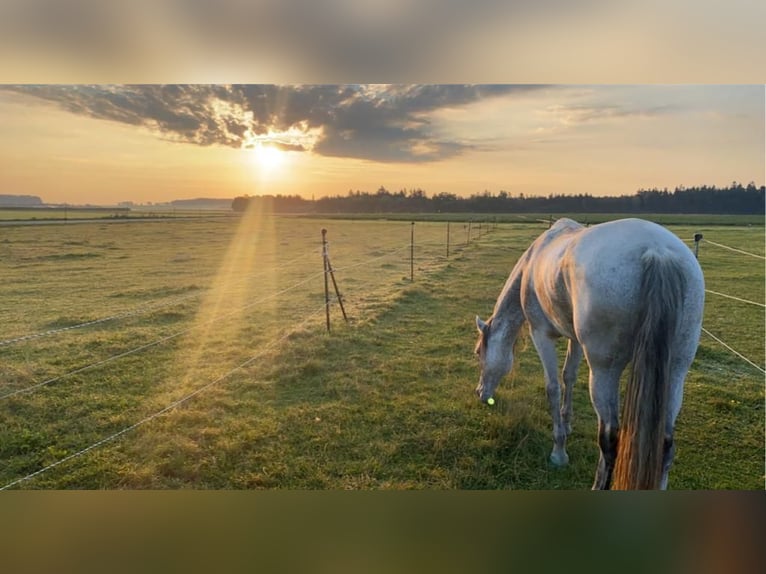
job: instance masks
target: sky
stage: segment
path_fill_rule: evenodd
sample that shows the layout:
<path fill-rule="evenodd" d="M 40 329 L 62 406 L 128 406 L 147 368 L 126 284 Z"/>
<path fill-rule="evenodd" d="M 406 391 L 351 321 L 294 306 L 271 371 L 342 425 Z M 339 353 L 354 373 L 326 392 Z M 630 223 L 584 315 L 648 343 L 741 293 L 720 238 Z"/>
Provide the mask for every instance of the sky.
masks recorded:
<path fill-rule="evenodd" d="M 765 97 L 763 85 L 565 85 L 303 84 L 41 85 L 0 85 L 0 194 L 38 195 L 47 203 L 112 205 L 124 201 L 143 203 L 202 197 L 232 198 L 239 195 L 296 194 L 309 198 L 360 190 L 374 192 L 382 185 L 390 190 L 421 188 L 429 195 L 445 192 L 465 196 L 486 191 L 528 195 L 569 194 L 617 195 L 634 193 L 640 188 L 749 183 L 764 184 Z"/>
<path fill-rule="evenodd" d="M 101 0 L 3 0 L 0 4 L 0 78 L 7 83 L 61 83 L 98 82 L 143 83 L 241 81 L 251 83 L 321 83 L 387 81 L 433 83 L 455 82 L 618 83 L 763 83 L 766 57 L 762 42 L 766 3 L 754 0 L 510 0 L 134 0 L 127 2 L 105 2 Z"/>

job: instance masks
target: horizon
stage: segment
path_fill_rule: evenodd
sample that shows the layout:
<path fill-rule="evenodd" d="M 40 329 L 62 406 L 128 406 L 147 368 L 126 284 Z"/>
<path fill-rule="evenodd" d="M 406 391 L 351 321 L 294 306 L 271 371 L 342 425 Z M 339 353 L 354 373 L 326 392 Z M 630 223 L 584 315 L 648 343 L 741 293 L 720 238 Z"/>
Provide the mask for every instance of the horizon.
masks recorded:
<path fill-rule="evenodd" d="M 237 199 L 246 198 L 250 199 L 262 197 L 279 198 L 299 197 L 304 201 L 313 202 L 323 198 L 345 198 L 344 194 L 329 195 L 319 198 L 277 194 L 249 195 L 230 197 L 191 197 L 179 198 L 168 201 L 149 201 L 141 203 L 128 200 L 112 204 L 97 204 L 89 203 L 75 204 L 66 202 L 60 203 L 48 202 L 42 197 L 33 195 L 13 194 L 0 194 L 0 209 L 55 208 L 110 208 L 166 206 L 176 203 L 232 202 Z M 731 189 L 735 184 L 744 189 L 748 189 L 753 186 L 762 191 L 766 186 L 762 185 L 758 186 L 753 181 L 746 183 L 733 181 L 727 186 L 706 185 L 694 186 L 677 185 L 673 189 L 665 188 L 641 188 L 629 194 L 592 196 L 592 194 L 580 194 L 580 196 L 603 198 L 614 198 L 631 197 L 646 191 L 652 192 L 661 191 L 673 193 L 679 190 L 686 191 L 703 188 L 711 188 L 719 190 Z M 548 199 L 551 195 L 524 194 L 516 195 L 500 190 L 496 192 L 485 190 L 484 192 L 463 196 L 456 196 L 460 199 L 467 199 L 484 196 L 499 197 L 501 193 L 506 192 L 509 198 L 522 199 Z M 41 203 L 34 205 L 2 203 L 3 199 L 10 198 L 40 199 Z M 385 191 L 392 194 L 417 190 L 422 193 L 424 198 L 430 199 L 435 198 L 437 194 L 429 194 L 427 190 L 416 188 L 408 190 L 390 190 L 386 188 Z M 374 192 L 367 190 L 353 190 L 354 192 L 373 196 L 385 186 L 381 186 Z M 559 193 L 552 196 L 578 196 L 578 194 L 571 194 Z"/>
<path fill-rule="evenodd" d="M 47 204 L 106 205 L 160 203 L 193 199 L 230 199 L 245 195 L 298 195 L 306 199 L 345 195 L 349 190 L 373 193 L 382 186 L 392 192 L 421 188 L 430 196 L 448 192 L 464 198 L 484 192 L 534 196 L 591 194 L 596 197 L 630 195 L 642 189 L 729 185 L 733 181 L 764 186 L 764 132 L 765 86 L 714 86 L 432 85 L 177 85 L 165 86 L 55 86 L 7 85 L 0 87 L 0 115 L 5 125 L 0 137 L 0 194 L 38 196 Z"/>

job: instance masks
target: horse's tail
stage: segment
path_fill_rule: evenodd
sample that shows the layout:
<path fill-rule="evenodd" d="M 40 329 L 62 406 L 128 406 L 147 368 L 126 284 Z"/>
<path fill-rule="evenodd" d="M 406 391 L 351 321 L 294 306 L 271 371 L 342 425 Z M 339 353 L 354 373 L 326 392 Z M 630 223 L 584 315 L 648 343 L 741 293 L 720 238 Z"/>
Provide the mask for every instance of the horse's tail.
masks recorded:
<path fill-rule="evenodd" d="M 655 489 L 659 487 L 662 474 L 663 457 L 670 370 L 673 342 L 681 318 L 685 278 L 671 251 L 652 249 L 643 254 L 639 309 L 641 313 L 633 347 L 632 365 L 626 389 L 621 419 L 616 460 L 611 487 L 615 489 Z"/>

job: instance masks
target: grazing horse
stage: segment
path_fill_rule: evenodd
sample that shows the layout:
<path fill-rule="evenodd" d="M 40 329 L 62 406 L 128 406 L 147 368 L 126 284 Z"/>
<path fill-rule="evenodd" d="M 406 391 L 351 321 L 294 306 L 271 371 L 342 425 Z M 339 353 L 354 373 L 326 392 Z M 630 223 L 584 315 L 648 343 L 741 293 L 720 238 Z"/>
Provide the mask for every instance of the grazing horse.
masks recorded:
<path fill-rule="evenodd" d="M 485 322 L 475 317 L 480 336 L 476 348 L 482 371 L 476 392 L 483 403 L 491 398 L 501 379 L 512 369 L 513 345 L 524 322 L 528 322 L 532 340 L 543 365 L 548 400 L 553 421 L 553 448 L 550 458 L 554 465 L 567 465 L 566 439 L 571 430 L 573 388 L 583 353 L 590 368 L 589 392 L 598 420 L 598 442 L 600 453 L 593 489 L 665 489 L 674 454 L 673 431 L 682 401 L 684 380 L 695 355 L 700 336 L 704 299 L 704 280 L 700 266 L 689 248 L 676 236 L 659 225 L 639 219 L 618 220 L 586 228 L 571 219 L 560 219 L 534 241 L 515 265 L 496 302 L 492 317 Z M 557 370 L 556 339 L 562 336 L 569 340 L 563 368 L 563 405 Z M 630 361 L 632 366 L 626 388 L 623 409 L 618 423 L 620 376 Z"/>

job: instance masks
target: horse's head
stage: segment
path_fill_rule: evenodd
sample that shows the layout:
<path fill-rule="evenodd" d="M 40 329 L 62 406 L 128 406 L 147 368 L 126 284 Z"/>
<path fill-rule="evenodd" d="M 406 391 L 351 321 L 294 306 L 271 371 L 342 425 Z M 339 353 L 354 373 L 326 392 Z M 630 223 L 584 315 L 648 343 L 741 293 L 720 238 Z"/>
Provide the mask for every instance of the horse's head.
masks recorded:
<path fill-rule="evenodd" d="M 485 403 L 492 396 L 500 381 L 511 369 L 513 362 L 512 351 L 504 341 L 506 335 L 501 328 L 494 327 L 492 317 L 486 323 L 476 316 L 476 323 L 480 336 L 475 351 L 479 359 L 481 373 L 478 385 L 475 390 L 480 400 Z"/>

